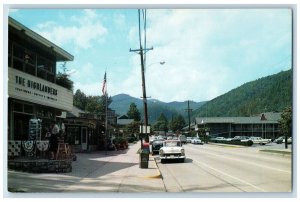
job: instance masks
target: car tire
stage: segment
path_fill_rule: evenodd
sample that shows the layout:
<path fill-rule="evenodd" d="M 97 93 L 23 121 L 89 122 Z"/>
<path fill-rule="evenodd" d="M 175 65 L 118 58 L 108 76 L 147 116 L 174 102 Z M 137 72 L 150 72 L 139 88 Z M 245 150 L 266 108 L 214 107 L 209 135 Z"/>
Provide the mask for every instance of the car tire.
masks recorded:
<path fill-rule="evenodd" d="M 161 159 L 161 163 L 164 164 L 165 163 L 165 159 Z"/>

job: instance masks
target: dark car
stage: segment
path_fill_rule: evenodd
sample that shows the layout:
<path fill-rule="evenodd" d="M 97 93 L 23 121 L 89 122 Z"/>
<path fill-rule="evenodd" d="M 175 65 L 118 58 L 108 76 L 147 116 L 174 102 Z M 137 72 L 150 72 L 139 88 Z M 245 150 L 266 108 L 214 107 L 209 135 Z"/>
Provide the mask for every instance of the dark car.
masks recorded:
<path fill-rule="evenodd" d="M 158 140 L 154 140 L 152 143 L 152 154 L 158 154 L 160 149 L 163 145 L 164 139 L 156 139 Z"/>
<path fill-rule="evenodd" d="M 280 144 L 283 143 L 283 139 L 286 137 L 283 136 L 281 136 L 277 138 L 272 142 L 278 143 L 276 144 Z"/>

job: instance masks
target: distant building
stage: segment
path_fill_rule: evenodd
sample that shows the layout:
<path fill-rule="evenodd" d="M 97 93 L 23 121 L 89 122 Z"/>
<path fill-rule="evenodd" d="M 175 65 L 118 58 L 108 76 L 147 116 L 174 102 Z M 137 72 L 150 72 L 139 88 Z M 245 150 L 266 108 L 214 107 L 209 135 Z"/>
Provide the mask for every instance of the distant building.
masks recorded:
<path fill-rule="evenodd" d="M 269 113 L 263 113 L 256 116 L 248 117 L 198 117 L 195 119 L 195 123 L 192 128 L 196 131 L 198 131 L 202 128 L 207 128 L 210 136 L 218 137 L 219 136 L 223 137 L 246 136 L 258 136 L 264 138 L 274 139 L 279 136 L 279 121 L 281 117 L 281 113 L 267 112 Z"/>
<path fill-rule="evenodd" d="M 124 115 L 122 116 L 121 116 L 117 119 L 117 123 L 118 133 L 120 136 L 124 136 L 124 133 L 126 129 L 127 128 L 125 127 L 134 122 L 134 119 L 129 119 L 128 116 Z"/>

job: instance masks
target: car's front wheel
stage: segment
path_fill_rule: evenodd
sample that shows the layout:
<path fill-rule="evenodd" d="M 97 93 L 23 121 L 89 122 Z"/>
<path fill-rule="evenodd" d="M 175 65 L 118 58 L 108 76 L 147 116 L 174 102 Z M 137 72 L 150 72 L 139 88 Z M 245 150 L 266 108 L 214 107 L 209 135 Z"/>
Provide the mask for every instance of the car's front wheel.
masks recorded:
<path fill-rule="evenodd" d="M 162 164 L 165 163 L 165 159 L 161 159 L 161 162 Z"/>

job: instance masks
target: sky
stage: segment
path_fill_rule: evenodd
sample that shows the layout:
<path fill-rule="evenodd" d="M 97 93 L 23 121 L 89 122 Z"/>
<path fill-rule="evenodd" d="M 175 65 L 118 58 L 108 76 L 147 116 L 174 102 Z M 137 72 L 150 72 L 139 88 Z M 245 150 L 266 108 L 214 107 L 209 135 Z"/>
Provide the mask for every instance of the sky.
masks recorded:
<path fill-rule="evenodd" d="M 248 8 L 240 9 L 230 9 L 147 9 L 147 22 L 146 30 L 147 48 L 154 48 L 147 52 L 145 69 L 146 87 L 147 97 L 160 100 L 165 102 L 190 100 L 197 101 L 208 101 L 233 89 L 247 82 L 280 72 L 291 68 L 292 25 L 290 9 L 252 9 Z M 123 93 L 139 98 L 142 96 L 142 83 L 140 57 L 137 53 L 128 50 L 139 48 L 138 21 L 138 9 L 105 9 L 11 9 L 8 15 L 62 48 L 74 56 L 74 61 L 67 62 L 66 68 L 71 72 L 70 78 L 74 83 L 74 93 L 78 88 L 87 95 L 101 95 L 104 73 L 107 72 L 107 91 L 111 96 Z M 58 71 L 62 71 L 62 67 L 59 63 L 57 67 Z M 165 62 L 162 66 L 159 62 Z"/>

